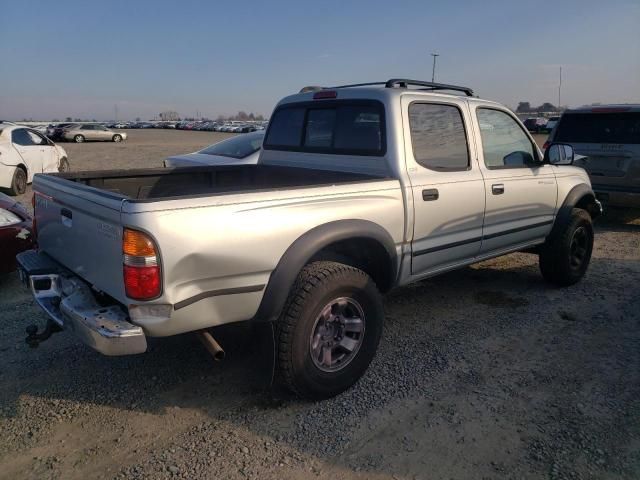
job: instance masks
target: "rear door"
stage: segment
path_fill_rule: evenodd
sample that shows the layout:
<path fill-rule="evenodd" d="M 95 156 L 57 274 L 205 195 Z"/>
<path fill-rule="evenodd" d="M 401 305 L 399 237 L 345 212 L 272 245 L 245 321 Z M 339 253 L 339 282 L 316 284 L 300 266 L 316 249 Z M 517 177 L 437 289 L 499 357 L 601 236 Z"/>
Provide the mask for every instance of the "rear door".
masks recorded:
<path fill-rule="evenodd" d="M 485 203 L 485 188 L 482 175 L 475 158 L 473 144 L 470 140 L 469 111 L 466 101 L 455 99 L 444 101 L 425 101 L 423 96 L 404 95 L 402 99 L 403 123 L 410 128 L 405 128 L 405 146 L 407 169 L 411 183 L 414 213 L 414 226 L 412 246 L 412 275 L 421 275 L 448 267 L 475 257 L 480 251 Z"/>
<path fill-rule="evenodd" d="M 591 111 L 569 112 L 562 116 L 555 132 L 553 141 L 568 143 L 572 145 L 576 154 L 587 157 L 577 160 L 575 164 L 582 167 L 588 172 L 595 191 L 640 193 L 640 111 L 634 111 L 630 108 L 595 108 Z"/>
<path fill-rule="evenodd" d="M 486 254 L 497 253 L 521 244 L 543 240 L 551 230 L 555 216 L 557 196 L 557 184 L 552 165 L 544 165 L 539 151 L 533 140 L 512 113 L 499 108 L 480 106 L 474 106 L 474 115 L 480 139 L 479 158 L 484 178 L 486 195 L 486 205 L 481 253 Z"/>

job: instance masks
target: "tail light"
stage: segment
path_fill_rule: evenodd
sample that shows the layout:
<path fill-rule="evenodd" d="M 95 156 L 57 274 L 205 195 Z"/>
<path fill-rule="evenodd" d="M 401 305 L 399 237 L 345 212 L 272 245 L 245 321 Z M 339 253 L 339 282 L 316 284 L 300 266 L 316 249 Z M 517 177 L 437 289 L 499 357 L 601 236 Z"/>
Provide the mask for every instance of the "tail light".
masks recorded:
<path fill-rule="evenodd" d="M 123 232 L 123 253 L 124 259 L 123 272 L 126 296 L 136 300 L 149 300 L 158 297 L 161 292 L 161 270 L 158 260 L 157 249 L 154 242 L 147 234 L 133 229 L 125 228 Z"/>
<path fill-rule="evenodd" d="M 543 151 L 547 151 L 546 150 L 550 144 L 549 140 L 548 142 L 547 140 L 543 145 Z"/>

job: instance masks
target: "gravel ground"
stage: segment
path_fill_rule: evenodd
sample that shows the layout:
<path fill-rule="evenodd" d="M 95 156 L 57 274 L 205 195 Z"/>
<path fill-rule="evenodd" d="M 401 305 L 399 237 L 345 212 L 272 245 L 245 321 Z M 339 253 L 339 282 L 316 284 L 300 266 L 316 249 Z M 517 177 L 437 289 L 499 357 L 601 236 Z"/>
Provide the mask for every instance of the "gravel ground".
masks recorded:
<path fill-rule="evenodd" d="M 484 478 L 525 479 L 640 479 L 640 214 L 618 210 L 598 223 L 594 256 L 585 280 L 567 289 L 551 288 L 542 281 L 535 256 L 526 253 L 509 255 L 396 290 L 385 298 L 386 324 L 379 352 L 367 374 L 351 389 L 333 400 L 318 403 L 300 402 L 282 393 L 260 390 L 262 358 L 256 352 L 251 331 L 241 326 L 218 332 L 227 351 L 227 360 L 217 364 L 191 335 L 153 341 L 147 354 L 131 357 L 105 358 L 79 344 L 71 335 L 59 334 L 32 351 L 23 342 L 25 325 L 45 319 L 14 275 L 0 277 L 0 317 L 4 326 L 0 341 L 0 478 L 79 478 L 379 479 Z M 154 165 L 170 154 L 194 150 L 214 141 L 217 134 L 194 132 L 134 131 L 126 143 L 67 145 L 73 168 L 103 168 L 117 157 L 120 166 Z"/>

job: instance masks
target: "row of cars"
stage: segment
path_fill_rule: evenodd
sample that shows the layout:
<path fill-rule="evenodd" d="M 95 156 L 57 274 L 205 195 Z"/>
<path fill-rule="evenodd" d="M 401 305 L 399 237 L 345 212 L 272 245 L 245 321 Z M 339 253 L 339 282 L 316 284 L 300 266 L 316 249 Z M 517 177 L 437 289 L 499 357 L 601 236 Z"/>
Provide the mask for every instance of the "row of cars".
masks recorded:
<path fill-rule="evenodd" d="M 528 130 L 533 133 L 550 133 L 558 122 L 561 116 L 554 116 L 549 118 L 541 117 L 530 117 L 525 119 L 523 123 Z"/>
<path fill-rule="evenodd" d="M 223 123 L 212 121 L 187 121 L 176 123 L 175 129 L 186 130 L 209 131 L 233 133 L 248 133 L 261 130 L 264 130 L 266 125 L 263 123 L 249 123 L 237 122 Z"/>
<path fill-rule="evenodd" d="M 226 122 L 208 121 L 202 120 L 200 121 L 175 121 L 147 122 L 122 122 L 107 124 L 106 127 L 118 129 L 149 129 L 153 128 L 204 131 L 226 132 L 233 133 L 247 133 L 255 131 L 264 130 L 266 126 L 266 122 L 242 122 L 238 121 Z"/>

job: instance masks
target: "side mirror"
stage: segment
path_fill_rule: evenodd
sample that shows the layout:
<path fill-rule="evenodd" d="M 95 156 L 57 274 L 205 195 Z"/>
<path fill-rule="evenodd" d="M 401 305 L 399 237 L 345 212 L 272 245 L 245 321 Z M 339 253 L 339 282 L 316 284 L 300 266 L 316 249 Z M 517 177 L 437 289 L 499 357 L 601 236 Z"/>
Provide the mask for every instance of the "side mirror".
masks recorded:
<path fill-rule="evenodd" d="M 569 165 L 573 164 L 574 158 L 574 153 L 573 148 L 570 144 L 552 143 L 547 148 L 544 154 L 544 163 L 555 165 Z"/>

